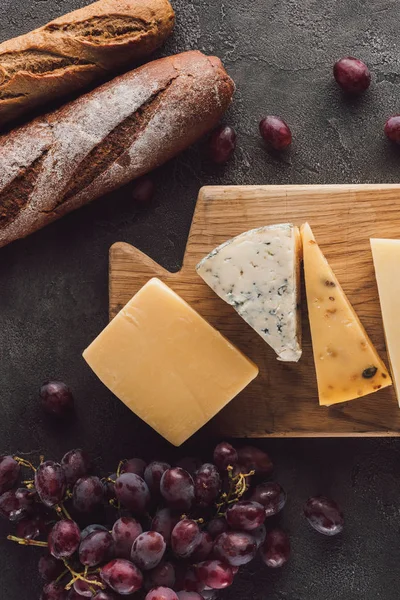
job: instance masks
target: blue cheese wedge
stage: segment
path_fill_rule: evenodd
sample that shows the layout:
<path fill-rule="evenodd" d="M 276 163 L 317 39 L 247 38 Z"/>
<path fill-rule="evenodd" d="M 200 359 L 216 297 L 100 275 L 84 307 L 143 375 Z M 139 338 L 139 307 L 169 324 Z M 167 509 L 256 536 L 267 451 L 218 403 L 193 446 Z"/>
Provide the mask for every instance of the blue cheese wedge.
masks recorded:
<path fill-rule="evenodd" d="M 271 347 L 278 356 L 278 361 L 297 362 L 301 356 L 301 329 L 299 305 L 300 301 L 300 277 L 301 245 L 299 229 L 291 224 L 277 224 L 248 231 L 224 243 L 215 249 L 196 266 L 197 272 L 216 294 L 235 309 L 238 313 Z"/>

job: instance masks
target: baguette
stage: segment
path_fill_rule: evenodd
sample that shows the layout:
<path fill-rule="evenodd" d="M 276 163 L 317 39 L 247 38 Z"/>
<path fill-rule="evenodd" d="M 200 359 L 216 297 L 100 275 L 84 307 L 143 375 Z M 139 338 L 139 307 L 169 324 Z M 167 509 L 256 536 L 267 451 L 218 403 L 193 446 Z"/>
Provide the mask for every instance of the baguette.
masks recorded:
<path fill-rule="evenodd" d="M 25 236 L 90 201 L 121 186 L 161 165 L 187 147 L 216 125 L 230 103 L 235 86 L 217 57 L 207 57 L 196 50 L 157 60 L 119 77 L 58 110 L 0 137 L 0 247 Z"/>
<path fill-rule="evenodd" d="M 129 65 L 135 60 L 147 56 L 162 44 L 171 32 L 174 24 L 174 12 L 168 0 L 102 0 L 61 17 L 34 31 L 0 44 L 0 128 L 29 110 L 73 92 L 81 91 L 98 81 L 117 68 Z"/>

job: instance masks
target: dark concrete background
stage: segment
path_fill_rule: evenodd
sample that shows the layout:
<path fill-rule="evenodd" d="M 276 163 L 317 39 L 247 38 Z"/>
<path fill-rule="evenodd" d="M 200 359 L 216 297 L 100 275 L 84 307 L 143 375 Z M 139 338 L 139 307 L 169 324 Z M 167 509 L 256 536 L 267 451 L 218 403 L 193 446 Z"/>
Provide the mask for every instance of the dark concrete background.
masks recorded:
<path fill-rule="evenodd" d="M 387 116 L 399 110 L 400 54 L 398 50 L 398 1 L 392 0 L 186 0 L 174 0 L 178 18 L 176 32 L 163 52 L 168 53 L 194 48 L 220 55 L 238 87 L 235 102 L 226 120 L 238 130 L 238 151 L 228 167 L 217 169 L 207 164 L 201 143 L 156 173 L 157 193 L 152 205 L 139 208 L 131 202 L 129 188 L 80 210 L 39 233 L 0 250 L 0 452 L 31 452 L 59 459 L 67 449 L 84 445 L 106 470 L 112 471 L 120 458 L 137 455 L 150 458 L 196 453 L 208 458 L 213 443 L 201 433 L 177 452 L 136 418 L 97 381 L 81 358 L 81 352 L 107 322 L 107 254 L 111 243 L 121 240 L 133 243 L 170 269 L 179 268 L 199 187 L 204 184 L 317 183 L 398 182 L 400 154 L 386 142 L 381 131 Z M 280 572 L 273 572 L 257 563 L 251 565 L 221 597 L 233 600 L 397 600 L 400 575 L 400 443 L 396 440 L 314 440 L 263 440 L 259 445 L 269 450 L 275 462 L 277 476 L 289 493 L 288 504 L 281 521 L 292 537 L 293 558 Z M 36 567 L 40 551 L 15 546 L 4 540 L 8 528 L 0 525 L 0 600 L 35 600 L 41 594 Z M 0 40 L 23 33 L 83 4 L 86 0 L 0 0 Z M 323 538 L 311 531 L 301 516 L 301 506 L 309 495 L 321 492 L 336 498 L 346 512 L 346 531 L 336 539 Z M 77 401 L 77 418 L 69 424 L 56 425 L 43 416 L 37 402 L 38 385 L 47 378 L 60 378 L 72 385 Z M 360 100 L 346 101 L 331 80 L 332 65 L 337 58 L 350 53 L 367 61 L 374 75 L 371 90 Z M 266 152 L 258 135 L 258 119 L 267 113 L 279 113 L 290 123 L 295 138 L 291 151 L 279 158 Z"/>

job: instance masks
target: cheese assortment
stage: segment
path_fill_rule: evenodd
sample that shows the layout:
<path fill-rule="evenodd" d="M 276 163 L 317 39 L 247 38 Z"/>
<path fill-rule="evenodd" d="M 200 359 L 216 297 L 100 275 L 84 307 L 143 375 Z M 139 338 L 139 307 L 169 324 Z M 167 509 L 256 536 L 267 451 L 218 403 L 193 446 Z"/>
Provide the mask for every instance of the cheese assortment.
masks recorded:
<path fill-rule="evenodd" d="M 386 239 L 372 239 L 370 240 L 382 314 L 387 346 L 393 379 L 398 401 L 400 402 L 400 317 L 399 312 L 400 290 L 400 240 Z"/>
<path fill-rule="evenodd" d="M 320 404 L 327 406 L 365 396 L 391 384 L 390 375 L 371 342 L 355 312 L 316 241 L 309 225 L 305 223 L 301 230 L 303 245 L 303 258 L 308 309 Z"/>
<path fill-rule="evenodd" d="M 258 368 L 182 299 L 159 279 L 153 278 L 138 292 L 85 351 L 83 355 L 88 364 L 105 385 L 134 412 L 174 445 L 179 446 L 210 419 L 257 376 Z"/>
<path fill-rule="evenodd" d="M 299 305 L 300 301 L 300 284 L 301 241 L 298 228 L 290 224 L 278 224 L 249 231 L 227 241 L 215 249 L 197 265 L 197 272 L 219 297 L 232 306 L 238 313 L 269 345 L 276 353 L 279 360 L 297 362 L 301 356 L 301 329 Z"/>

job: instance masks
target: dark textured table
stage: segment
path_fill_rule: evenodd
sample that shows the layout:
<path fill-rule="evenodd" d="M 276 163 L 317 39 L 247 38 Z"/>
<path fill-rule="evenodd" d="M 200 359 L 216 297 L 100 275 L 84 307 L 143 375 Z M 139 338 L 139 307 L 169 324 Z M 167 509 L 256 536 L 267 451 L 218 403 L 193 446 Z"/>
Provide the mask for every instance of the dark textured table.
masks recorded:
<path fill-rule="evenodd" d="M 229 0 L 175 0 L 177 27 L 163 54 L 194 48 L 219 55 L 237 84 L 235 101 L 226 119 L 238 130 L 238 148 L 234 160 L 224 169 L 209 166 L 201 142 L 155 174 L 157 193 L 152 205 L 140 208 L 131 203 L 129 187 L 80 210 L 27 239 L 0 250 L 0 452 L 20 452 L 60 459 L 65 450 L 84 445 L 106 470 L 112 471 L 120 458 L 137 455 L 149 459 L 197 452 L 207 459 L 213 443 L 200 433 L 177 452 L 119 403 L 93 375 L 81 358 L 81 352 L 107 322 L 107 275 L 109 246 L 116 241 L 132 242 L 170 269 L 179 269 L 199 186 L 207 184 L 398 182 L 400 154 L 386 142 L 381 132 L 387 116 L 399 110 L 400 54 L 398 50 L 398 3 L 394 0 Z M 400 440 L 322 440 L 260 440 L 274 458 L 277 477 L 289 492 L 288 504 L 280 521 L 292 536 L 292 562 L 275 573 L 255 561 L 220 598 L 236 600 L 397 600 L 400 575 Z M 36 565 L 40 551 L 22 548 L 4 540 L 8 527 L 0 525 L 0 600 L 35 600 L 41 594 Z M 0 0 L 0 40 L 23 33 L 87 2 L 83 0 Z M 335 538 L 324 538 L 311 531 L 300 514 L 305 499 L 316 492 L 334 497 L 344 509 L 347 521 L 344 534 Z M 334 60 L 349 53 L 366 60 L 373 72 L 373 86 L 360 100 L 346 101 L 333 83 L 331 73 Z M 44 418 L 37 401 L 38 385 L 47 378 L 59 378 L 71 384 L 77 401 L 76 419 L 65 425 Z M 269 112 L 282 115 L 291 124 L 295 140 L 291 151 L 280 158 L 265 152 L 258 134 L 258 119 Z"/>

